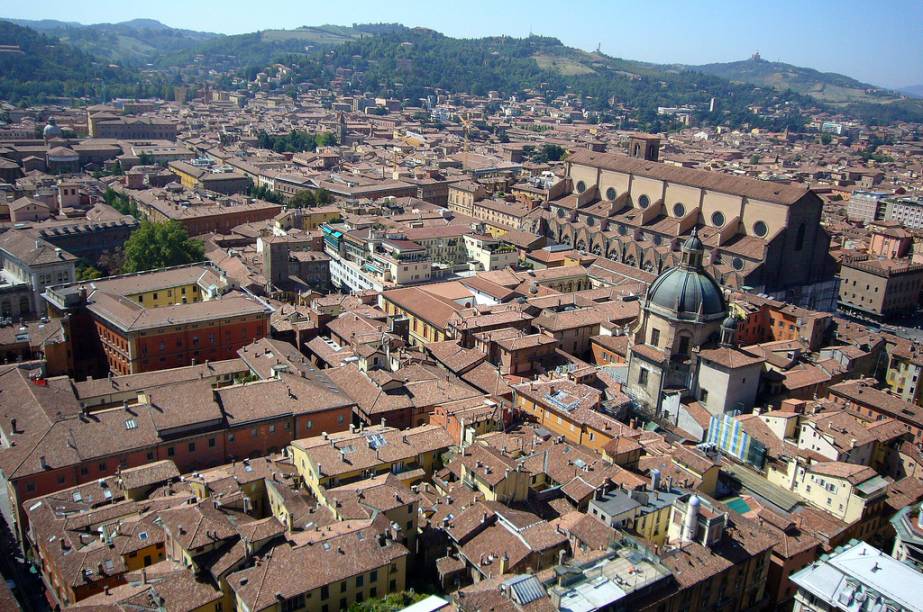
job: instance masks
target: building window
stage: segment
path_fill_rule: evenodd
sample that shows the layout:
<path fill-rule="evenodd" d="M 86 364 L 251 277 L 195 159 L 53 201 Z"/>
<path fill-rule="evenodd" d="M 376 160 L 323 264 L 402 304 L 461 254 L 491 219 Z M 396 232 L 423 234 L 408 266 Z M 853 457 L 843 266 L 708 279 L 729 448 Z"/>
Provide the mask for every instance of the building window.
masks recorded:
<path fill-rule="evenodd" d="M 208 447 L 210 448 L 214 448 L 216 445 L 216 439 L 214 438 L 209 438 L 208 441 Z"/>
<path fill-rule="evenodd" d="M 606 191 L 606 199 L 610 201 L 614 201 L 616 199 L 617 193 L 614 187 L 609 187 Z"/>
<path fill-rule="evenodd" d="M 660 336 L 660 329 L 652 329 L 651 334 L 651 344 L 656 347 L 659 346 Z"/>
<path fill-rule="evenodd" d="M 189 452 L 195 452 L 196 446 L 194 442 L 190 442 L 188 445 L 188 448 Z"/>
<path fill-rule="evenodd" d="M 723 214 L 719 211 L 715 211 L 711 216 L 711 220 L 713 225 L 717 227 L 723 226 L 725 222 L 725 218 Z"/>
<path fill-rule="evenodd" d="M 171 447 L 173 446 L 167 448 L 167 454 L 170 458 L 171 457 L 175 456 L 175 447 Z"/>
<path fill-rule="evenodd" d="M 638 198 L 638 204 L 640 208 L 645 209 L 650 205 L 650 199 L 645 193 Z"/>
<path fill-rule="evenodd" d="M 761 221 L 758 221 L 754 224 L 753 229 L 755 234 L 760 237 L 765 237 L 768 232 L 768 228 L 765 222 Z"/>
<path fill-rule="evenodd" d="M 674 215 L 677 217 L 681 217 L 685 215 L 685 208 L 683 204 L 677 201 L 673 208 Z"/>
<path fill-rule="evenodd" d="M 641 368 L 639 372 L 638 379 L 638 383 L 642 385 L 646 385 L 648 381 L 648 375 L 649 373 L 647 369 Z"/>
<path fill-rule="evenodd" d="M 577 182 L 576 187 L 578 193 L 582 193 L 587 190 L 586 189 L 586 183 L 581 180 Z"/>

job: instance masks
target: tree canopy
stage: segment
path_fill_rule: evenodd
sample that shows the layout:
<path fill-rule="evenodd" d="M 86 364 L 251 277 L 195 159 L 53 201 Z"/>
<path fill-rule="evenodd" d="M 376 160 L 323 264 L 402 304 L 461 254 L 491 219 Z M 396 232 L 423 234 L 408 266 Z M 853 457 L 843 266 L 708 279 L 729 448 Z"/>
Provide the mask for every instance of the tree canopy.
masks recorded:
<path fill-rule="evenodd" d="M 138 228 L 127 240 L 124 247 L 124 260 L 121 272 L 127 273 L 160 268 L 201 261 L 204 257 L 204 246 L 201 241 L 190 239 L 184 227 L 176 221 L 157 223 L 143 220 Z"/>
<path fill-rule="evenodd" d="M 319 190 L 304 190 L 297 193 L 288 201 L 288 205 L 295 208 L 308 208 L 329 203 L 333 201 L 332 195 L 324 189 Z"/>
<path fill-rule="evenodd" d="M 288 134 L 280 135 L 272 135 L 262 130 L 258 135 L 257 143 L 259 147 L 272 150 L 278 153 L 289 152 L 315 151 L 318 147 L 322 147 L 334 144 L 336 140 L 332 133 L 320 133 L 314 134 L 301 130 L 291 130 Z"/>

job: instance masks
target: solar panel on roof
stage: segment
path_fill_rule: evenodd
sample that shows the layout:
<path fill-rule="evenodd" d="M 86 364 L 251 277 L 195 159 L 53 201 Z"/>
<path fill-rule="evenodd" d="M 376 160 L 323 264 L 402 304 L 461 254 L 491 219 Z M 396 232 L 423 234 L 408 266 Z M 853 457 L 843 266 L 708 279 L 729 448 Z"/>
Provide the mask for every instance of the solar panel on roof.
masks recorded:
<path fill-rule="evenodd" d="M 514 600 L 521 605 L 525 605 L 542 598 L 547 595 L 541 583 L 535 576 L 529 575 L 522 575 L 510 579 L 504 582 L 504 585 L 511 588 Z"/>

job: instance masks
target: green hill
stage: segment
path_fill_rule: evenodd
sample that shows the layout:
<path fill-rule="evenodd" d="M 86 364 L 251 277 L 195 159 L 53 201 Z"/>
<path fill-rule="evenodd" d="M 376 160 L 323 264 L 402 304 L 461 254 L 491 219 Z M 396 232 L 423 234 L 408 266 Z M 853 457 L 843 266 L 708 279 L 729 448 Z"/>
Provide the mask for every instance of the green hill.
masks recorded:
<path fill-rule="evenodd" d="M 349 26 L 324 25 L 320 26 L 303 26 L 292 29 L 274 29 L 236 35 L 224 36 L 193 46 L 162 54 L 158 59 L 158 65 L 165 67 L 181 65 L 190 62 L 195 58 L 206 65 L 220 69 L 246 68 L 265 65 L 284 55 L 311 53 L 318 48 L 338 45 L 383 33 L 405 30 L 404 26 L 397 24 L 368 24 Z"/>
<path fill-rule="evenodd" d="M 882 102 L 899 98 L 894 92 L 858 81 L 850 77 L 835 73 L 824 72 L 780 62 L 767 61 L 755 56 L 748 60 L 724 63 L 717 63 L 687 67 L 690 69 L 700 71 L 733 81 L 771 87 L 780 90 L 790 89 L 828 103 L 841 104 L 856 102 Z"/>
<path fill-rule="evenodd" d="M 31 21 L 27 20 L 8 20 L 19 25 L 30 28 L 53 37 L 93 55 L 118 63 L 133 64 L 141 64 L 150 62 L 160 55 L 190 49 L 206 41 L 222 37 L 222 35 L 204 32 L 172 28 L 152 19 L 137 19 L 119 23 L 105 23 L 86 25 L 77 23 L 52 20 Z"/>
<path fill-rule="evenodd" d="M 771 87 L 777 90 L 791 90 L 811 97 L 829 106 L 834 110 L 839 110 L 871 123 L 886 123 L 894 121 L 923 121 L 923 100 L 917 99 L 912 92 L 899 92 L 871 85 L 841 74 L 824 72 L 780 62 L 765 61 L 756 55 L 748 60 L 686 67 L 691 70 L 699 71 L 735 82 Z"/>
<path fill-rule="evenodd" d="M 795 93 L 770 91 L 745 84 L 732 84 L 726 80 L 696 72 L 670 69 L 570 48 L 553 38 L 534 36 L 528 38 L 490 37 L 475 39 L 454 39 L 424 28 L 403 28 L 353 40 L 286 59 L 296 67 L 294 79 L 318 84 L 328 82 L 343 68 L 351 69 L 350 86 L 353 93 L 370 92 L 414 101 L 440 90 L 484 95 L 495 90 L 504 97 L 516 95 L 522 98 L 527 90 L 549 98 L 568 92 L 582 94 L 588 107 L 608 115 L 626 114 L 647 129 L 670 128 L 675 120 L 657 114 L 657 106 L 695 105 L 700 119 L 737 125 L 779 128 L 802 123 L 801 117 L 786 111 L 771 119 L 754 115 L 746 109 L 751 104 L 787 109 L 785 102 L 801 105 L 811 104 L 810 100 Z M 713 96 L 721 96 L 726 102 L 719 115 L 707 117 L 708 100 Z"/>
<path fill-rule="evenodd" d="M 777 129 L 800 126 L 803 112 L 820 109 L 841 111 L 868 122 L 923 121 L 923 100 L 865 84 L 849 77 L 759 59 L 701 66 L 661 65 L 629 60 L 567 47 L 555 38 L 532 36 L 522 39 L 504 36 L 457 40 L 425 28 L 408 28 L 399 24 L 370 24 L 306 26 L 227 36 L 172 28 L 153 20 L 141 19 L 115 24 L 82 25 L 51 20 L 23 22 L 54 37 L 33 44 L 39 65 L 47 55 L 49 62 L 37 73 L 0 74 L 15 99 L 28 95 L 32 83 L 68 83 L 61 95 L 87 90 L 87 95 L 114 95 L 107 84 L 125 85 L 134 79 L 108 62 L 130 65 L 152 64 L 173 80 L 186 73 L 199 80 L 206 69 L 251 78 L 268 64 L 280 61 L 295 67 L 293 81 L 326 85 L 343 68 L 350 69 L 350 94 L 367 92 L 413 100 L 432 94 L 437 89 L 481 95 L 496 90 L 505 96 L 536 92 L 549 98 L 568 92 L 582 95 L 587 106 L 609 118 L 623 114 L 642 128 L 655 130 L 675 127 L 674 119 L 656 114 L 659 106 L 693 106 L 698 122 Z M 80 64 L 81 69 L 68 74 L 50 59 L 63 48 L 81 52 L 62 59 Z M 164 90 L 162 83 L 135 83 L 138 91 Z M 719 110 L 711 115 L 706 110 L 711 97 L 719 99 Z M 755 115 L 749 109 L 754 106 L 770 110 L 773 116 Z M 52 95 L 52 87 L 38 86 L 41 95 Z M 230 86 L 232 81 L 225 75 L 220 84 Z M 42 36 L 20 27 L 16 36 L 24 36 L 23 31 Z"/>
<path fill-rule="evenodd" d="M 135 71 L 116 66 L 56 39 L 6 21 L 0 21 L 0 45 L 18 46 L 20 51 L 0 54 L 0 98 L 16 103 L 28 103 L 60 97 L 86 97 L 93 100 L 125 95 L 137 96 L 160 95 L 164 93 L 161 82 L 140 81 Z"/>

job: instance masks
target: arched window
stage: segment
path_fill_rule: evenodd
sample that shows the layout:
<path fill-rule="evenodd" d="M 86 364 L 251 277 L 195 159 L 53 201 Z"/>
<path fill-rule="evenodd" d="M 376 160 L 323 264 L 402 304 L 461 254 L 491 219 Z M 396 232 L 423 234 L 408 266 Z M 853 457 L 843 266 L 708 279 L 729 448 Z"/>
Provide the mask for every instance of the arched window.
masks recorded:
<path fill-rule="evenodd" d="M 801 223 L 798 228 L 796 235 L 795 248 L 796 251 L 799 251 L 803 248 L 805 237 L 806 228 L 804 223 Z"/>
<path fill-rule="evenodd" d="M 19 302 L 19 309 L 21 315 L 29 314 L 31 310 L 30 303 L 28 296 L 21 296 Z"/>
<path fill-rule="evenodd" d="M 688 355 L 690 350 L 690 337 L 682 334 L 679 338 L 679 342 L 677 352 L 678 355 Z"/>

